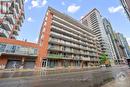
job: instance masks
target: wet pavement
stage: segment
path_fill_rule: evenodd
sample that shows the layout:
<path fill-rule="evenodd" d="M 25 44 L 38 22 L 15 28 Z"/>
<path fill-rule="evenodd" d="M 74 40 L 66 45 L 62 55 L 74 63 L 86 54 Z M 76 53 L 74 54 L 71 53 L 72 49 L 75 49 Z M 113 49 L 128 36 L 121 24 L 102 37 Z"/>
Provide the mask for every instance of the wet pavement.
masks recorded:
<path fill-rule="evenodd" d="M 34 75 L 30 76 L 30 75 L 25 77 L 21 77 L 13 78 L 12 77 L 6 78 L 1 78 L 0 81 L 0 87 L 101 87 L 101 85 L 110 81 L 114 78 L 112 77 L 116 78 L 119 77 L 120 79 L 120 75 L 119 75 L 122 71 L 126 76 L 126 77 L 128 76 L 128 72 L 125 72 L 129 70 L 128 69 L 127 67 L 113 67 L 111 68 L 101 68 L 101 69 L 85 71 L 77 72 L 64 73 L 58 74 L 47 75 L 47 76 L 43 74 L 42 76 L 32 76 Z M 128 86 L 121 86 L 123 87 L 127 87 Z M 108 86 L 103 86 L 106 87 L 110 87 Z M 117 87 L 119 87 L 118 85 Z M 129 85 L 128 87 L 129 87 L 130 87 Z"/>
<path fill-rule="evenodd" d="M 101 87 L 130 87 L 130 69 L 128 70 L 125 71 L 127 72 L 121 72 L 118 74 L 117 75 L 115 79 L 115 80 L 112 81 L 108 83 Z"/>
<path fill-rule="evenodd" d="M 100 67 L 93 67 L 89 68 L 85 68 L 79 69 L 81 68 L 73 69 L 65 69 L 51 70 L 38 71 L 36 70 L 37 71 L 33 70 L 8 70 L 0 71 L 0 79 L 3 78 L 12 78 L 21 77 L 36 76 L 48 75 L 60 73 L 66 73 L 73 72 L 86 71 L 98 69 L 100 69 Z"/>

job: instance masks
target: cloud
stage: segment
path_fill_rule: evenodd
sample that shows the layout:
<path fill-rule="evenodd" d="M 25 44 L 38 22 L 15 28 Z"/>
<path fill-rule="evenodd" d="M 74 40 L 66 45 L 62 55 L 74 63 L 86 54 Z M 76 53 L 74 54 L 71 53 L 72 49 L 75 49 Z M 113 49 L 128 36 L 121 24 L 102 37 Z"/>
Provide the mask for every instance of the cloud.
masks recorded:
<path fill-rule="evenodd" d="M 42 0 L 42 6 L 45 6 L 47 2 L 47 0 Z"/>
<path fill-rule="evenodd" d="M 39 5 L 38 0 L 32 0 L 31 5 L 32 3 L 32 7 L 38 7 Z"/>
<path fill-rule="evenodd" d="M 73 4 L 71 5 L 67 8 L 67 10 L 68 12 L 73 13 L 77 12 L 80 8 L 80 6 Z"/>
<path fill-rule="evenodd" d="M 64 1 L 60 4 L 65 5 L 65 2 Z"/>
<path fill-rule="evenodd" d="M 129 45 L 130 47 L 130 38 L 126 38 Z"/>
<path fill-rule="evenodd" d="M 81 16 L 80 19 L 81 19 L 85 16 Z"/>
<path fill-rule="evenodd" d="M 118 13 L 116 12 L 124 13 L 124 10 L 122 6 L 120 5 L 116 7 L 109 7 L 108 10 L 110 13 Z"/>
<path fill-rule="evenodd" d="M 42 7 L 46 5 L 47 4 L 47 0 L 32 0 L 31 2 L 31 6 L 32 5 L 30 9 L 36 7 Z"/>
<path fill-rule="evenodd" d="M 34 20 L 30 17 L 28 17 L 27 21 L 29 22 L 33 22 Z"/>
<path fill-rule="evenodd" d="M 27 0 L 23 1 L 26 3 L 29 1 Z"/>

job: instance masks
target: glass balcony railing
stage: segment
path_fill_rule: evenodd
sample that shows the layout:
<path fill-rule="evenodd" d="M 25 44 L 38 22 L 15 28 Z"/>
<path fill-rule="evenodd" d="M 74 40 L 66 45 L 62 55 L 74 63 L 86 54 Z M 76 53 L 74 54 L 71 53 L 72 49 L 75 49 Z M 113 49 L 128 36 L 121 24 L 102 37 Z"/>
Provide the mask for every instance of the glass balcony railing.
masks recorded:
<path fill-rule="evenodd" d="M 48 58 L 55 58 L 60 59 L 64 57 L 63 55 L 53 54 L 48 54 Z"/>
<path fill-rule="evenodd" d="M 10 24 L 9 21 L 3 21 L 3 25 L 6 30 L 11 31 L 13 27 L 14 26 Z"/>
<path fill-rule="evenodd" d="M 13 34 L 17 36 L 18 34 L 18 30 L 15 30 L 14 29 Z"/>
<path fill-rule="evenodd" d="M 12 14 L 9 14 L 7 17 L 7 18 L 10 22 L 11 24 L 15 24 L 15 19 Z"/>
<path fill-rule="evenodd" d="M 0 43 L 0 53 L 12 54 L 21 55 L 33 56 L 37 56 L 38 49 L 36 48 L 27 47 L 23 46 L 10 44 Z"/>
<path fill-rule="evenodd" d="M 5 30 L 1 28 L 0 29 L 0 36 L 5 37 L 9 37 L 9 33 Z"/>
<path fill-rule="evenodd" d="M 15 8 L 18 14 L 20 12 L 19 3 L 15 2 Z"/>

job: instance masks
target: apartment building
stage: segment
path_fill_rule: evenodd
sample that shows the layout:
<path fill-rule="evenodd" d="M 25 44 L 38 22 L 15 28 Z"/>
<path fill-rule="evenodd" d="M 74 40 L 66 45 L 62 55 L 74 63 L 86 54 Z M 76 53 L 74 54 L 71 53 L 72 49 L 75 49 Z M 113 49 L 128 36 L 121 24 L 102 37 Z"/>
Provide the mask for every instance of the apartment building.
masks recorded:
<path fill-rule="evenodd" d="M 21 28 L 24 18 L 25 18 L 24 13 L 24 0 L 0 0 L 0 37 L 15 39 L 17 38 L 18 34 L 19 30 L 20 32 L 20 26 Z"/>
<path fill-rule="evenodd" d="M 124 8 L 125 11 L 130 21 L 130 0 L 120 0 L 121 3 Z"/>
<path fill-rule="evenodd" d="M 127 55 L 125 51 L 125 47 L 123 43 L 124 43 L 123 40 L 123 38 L 121 34 L 119 33 L 115 33 L 115 36 L 114 34 L 116 43 L 118 50 L 117 51 L 119 52 L 120 56 L 118 59 L 118 62 L 119 64 L 126 63 Z"/>
<path fill-rule="evenodd" d="M 124 34 L 118 33 L 116 33 L 119 39 L 118 39 L 120 43 L 123 47 L 125 49 L 123 49 L 125 56 L 125 60 L 128 59 L 130 59 L 130 51 L 127 40 L 126 39 L 123 35 Z"/>
<path fill-rule="evenodd" d="M 98 41 L 100 44 L 100 46 L 102 53 L 106 53 L 111 60 L 113 58 L 111 56 L 110 43 L 105 30 L 104 27 L 102 17 L 99 11 L 95 8 L 94 9 L 84 16 L 81 20 L 81 22 L 92 30 L 96 36 Z"/>
<path fill-rule="evenodd" d="M 99 57 L 98 52 L 95 36 L 93 33 L 93 31 L 78 21 L 69 16 L 66 15 L 50 7 L 49 7 L 46 13 L 41 29 L 39 37 L 38 45 L 37 43 L 32 43 L 24 41 L 21 41 L 13 39 L 0 37 L 0 69 L 20 68 L 22 69 L 23 68 L 27 69 L 28 68 L 33 68 L 40 69 L 43 67 L 54 68 L 75 67 L 73 68 L 80 67 L 86 67 L 90 66 L 97 65 L 99 60 L 98 57 Z"/>
<path fill-rule="evenodd" d="M 110 22 L 105 18 L 103 18 L 103 22 L 104 28 L 106 32 L 108 39 L 110 43 L 109 42 L 110 47 L 109 51 L 110 53 L 109 54 L 110 58 L 113 58 L 109 60 L 111 61 L 111 64 L 115 65 L 113 64 L 118 64 L 118 59 L 120 58 L 120 54 L 119 54 L 117 46 L 115 41 L 114 32 L 112 28 L 112 26 Z"/>
<path fill-rule="evenodd" d="M 43 51 L 39 53 L 39 54 L 43 60 L 43 64 L 38 66 L 46 66 L 50 68 L 59 67 L 86 67 L 92 65 L 98 64 L 98 56 L 96 43 L 95 39 L 96 40 L 92 30 L 82 24 L 78 21 L 69 16 L 58 11 L 50 7 L 48 9 L 43 23 L 42 26 L 38 42 L 41 47 L 41 48 L 38 50 Z"/>

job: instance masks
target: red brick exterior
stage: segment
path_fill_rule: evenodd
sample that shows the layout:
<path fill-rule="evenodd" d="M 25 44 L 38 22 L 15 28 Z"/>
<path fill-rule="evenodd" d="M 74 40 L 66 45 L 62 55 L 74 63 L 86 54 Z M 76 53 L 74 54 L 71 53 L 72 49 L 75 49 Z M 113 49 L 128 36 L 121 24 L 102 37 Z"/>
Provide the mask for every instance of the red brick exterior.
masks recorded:
<path fill-rule="evenodd" d="M 36 61 L 36 67 L 42 67 L 42 60 L 47 57 L 48 45 L 49 38 L 50 36 L 51 26 L 53 14 L 50 12 L 48 12 L 47 19 L 48 20 L 44 21 L 45 22 L 48 24 L 44 25 L 43 26 L 40 33 L 41 34 L 39 38 L 39 43 L 40 47 L 39 48 L 39 52 L 38 57 Z M 43 38 L 41 38 L 42 34 L 44 35 Z M 43 30 L 45 27 L 45 32 L 43 32 Z M 44 24 L 45 23 L 43 23 L 43 24 Z M 40 46 L 40 44 L 41 44 L 41 45 Z"/>

